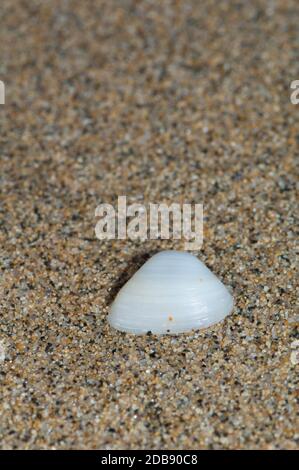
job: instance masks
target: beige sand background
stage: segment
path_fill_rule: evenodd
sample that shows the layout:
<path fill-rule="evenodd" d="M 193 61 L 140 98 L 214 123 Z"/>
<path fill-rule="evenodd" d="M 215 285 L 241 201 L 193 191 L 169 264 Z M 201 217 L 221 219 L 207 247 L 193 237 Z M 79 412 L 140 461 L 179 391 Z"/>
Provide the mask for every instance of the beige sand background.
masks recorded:
<path fill-rule="evenodd" d="M 0 77 L 6 84 L 6 104 L 0 107 L 1 206 L 0 211 L 1 239 L 1 365 L 1 447 L 24 449 L 155 449 L 270 449 L 277 448 L 294 449 L 298 445 L 296 340 L 298 315 L 295 309 L 296 173 L 295 158 L 298 153 L 299 107 L 290 103 L 290 83 L 299 78 L 298 57 L 298 2 L 294 1 L 116 1 L 34 1 L 1 0 Z M 116 203 L 117 196 L 125 194 L 131 202 L 203 202 L 205 211 L 204 246 L 197 254 L 234 291 L 235 307 L 232 315 L 216 327 L 188 335 L 168 337 L 136 337 L 112 331 L 106 321 L 108 306 L 118 289 L 150 255 L 162 249 L 183 249 L 183 241 L 100 241 L 95 238 L 95 207 L 101 202 Z"/>

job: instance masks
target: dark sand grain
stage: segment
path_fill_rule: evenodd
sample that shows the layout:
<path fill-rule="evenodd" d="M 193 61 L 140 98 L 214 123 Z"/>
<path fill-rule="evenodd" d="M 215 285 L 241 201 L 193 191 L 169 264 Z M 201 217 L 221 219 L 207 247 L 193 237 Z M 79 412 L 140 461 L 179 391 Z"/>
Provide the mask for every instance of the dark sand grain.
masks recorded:
<path fill-rule="evenodd" d="M 298 446 L 298 357 L 295 267 L 296 216 L 295 167 L 299 136 L 299 107 L 290 103 L 290 82 L 299 78 L 298 57 L 298 1 L 288 1 L 94 1 L 1 1 L 0 78 L 6 85 L 6 104 L 0 107 L 1 182 L 0 231 L 1 280 L 0 363 L 1 385 L 1 447 L 24 449 L 109 449 L 278 448 L 293 449 Z M 101 201 L 116 204 L 117 195 L 128 195 L 128 202 L 204 202 L 205 215 L 204 246 L 198 255 L 235 292 L 235 311 L 226 321 L 208 330 L 176 337 L 132 336 L 111 331 L 106 322 L 108 305 L 122 283 L 152 254 L 162 249 L 183 249 L 183 241 L 152 241 L 144 243 L 128 241 L 101 242 L 94 237 L 94 209 Z"/>

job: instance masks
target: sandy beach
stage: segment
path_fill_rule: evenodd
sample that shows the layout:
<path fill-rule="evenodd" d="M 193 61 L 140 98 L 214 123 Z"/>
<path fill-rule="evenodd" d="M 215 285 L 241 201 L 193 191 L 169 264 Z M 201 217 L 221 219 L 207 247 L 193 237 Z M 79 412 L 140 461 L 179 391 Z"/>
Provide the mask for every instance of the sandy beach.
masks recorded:
<path fill-rule="evenodd" d="M 0 314 L 0 448 L 6 449 L 298 449 L 298 377 L 299 347 L 295 248 L 298 237 L 298 198 L 295 159 L 298 154 L 299 130 L 299 105 L 292 104 L 290 83 L 299 79 L 298 58 L 298 1 L 233 1 L 229 2 L 185 0 L 39 1 L 1 1 L 0 51 L 0 79 L 5 85 L 5 104 L 0 106 Z M 180 335 L 130 335 L 113 330 L 106 321 L 109 307 L 119 289 L 151 255 L 165 249 L 184 250 L 184 240 L 97 240 L 95 209 L 99 203 L 116 204 L 118 195 L 126 195 L 129 203 L 202 203 L 204 207 L 204 239 L 202 249 L 194 252 L 230 289 L 235 299 L 234 311 L 224 321 L 208 329 Z"/>

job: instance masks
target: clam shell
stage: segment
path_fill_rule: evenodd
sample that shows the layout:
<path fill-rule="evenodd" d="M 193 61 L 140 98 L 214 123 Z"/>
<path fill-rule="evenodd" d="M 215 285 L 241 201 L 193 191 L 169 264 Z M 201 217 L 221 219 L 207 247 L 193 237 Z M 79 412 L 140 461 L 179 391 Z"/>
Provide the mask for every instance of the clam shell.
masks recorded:
<path fill-rule="evenodd" d="M 121 289 L 112 304 L 108 318 L 110 325 L 118 330 L 136 334 L 144 334 L 150 331 L 155 334 L 169 334 L 186 332 L 195 329 L 206 328 L 224 319 L 231 311 L 233 307 L 233 298 L 221 281 L 200 261 L 193 255 L 185 252 L 171 251 L 162 251 L 151 258 L 143 265 Z"/>

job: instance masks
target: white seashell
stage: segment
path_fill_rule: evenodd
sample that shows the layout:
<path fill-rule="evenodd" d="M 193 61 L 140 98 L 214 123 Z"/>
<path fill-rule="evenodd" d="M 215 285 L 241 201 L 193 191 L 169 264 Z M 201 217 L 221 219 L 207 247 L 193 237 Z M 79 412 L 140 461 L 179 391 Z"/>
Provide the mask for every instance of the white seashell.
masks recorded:
<path fill-rule="evenodd" d="M 227 289 L 213 273 L 200 261 L 194 256 L 188 253 L 175 251 L 163 251 L 155 255 L 144 264 L 122 288 L 119 292 L 111 307 L 108 319 L 111 326 L 119 330 L 131 333 L 142 334 L 150 331 L 155 334 L 168 334 L 186 332 L 193 329 L 206 328 L 225 318 L 231 311 L 233 307 L 233 299 Z"/>

